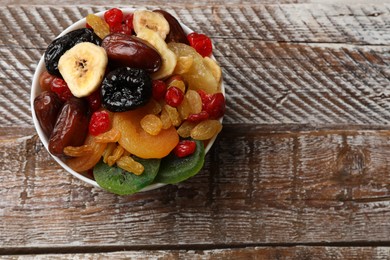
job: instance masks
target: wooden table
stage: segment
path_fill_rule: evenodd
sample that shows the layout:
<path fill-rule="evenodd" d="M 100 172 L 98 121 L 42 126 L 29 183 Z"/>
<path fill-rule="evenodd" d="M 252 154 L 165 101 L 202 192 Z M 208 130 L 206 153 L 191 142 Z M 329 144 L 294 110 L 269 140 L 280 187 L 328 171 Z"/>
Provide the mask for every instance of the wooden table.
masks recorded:
<path fill-rule="evenodd" d="M 117 1 L 109 6 L 107 1 L 86 1 L 81 5 L 76 1 L 0 0 L 0 217 L 0 253 L 2 257 L 48 259 L 71 258 L 105 258 L 124 259 L 128 257 L 198 259 L 390 259 L 390 1 L 248 0 L 149 1 L 144 0 L 130 6 L 128 1 Z M 214 54 L 223 68 L 227 97 L 227 108 L 223 130 L 207 157 L 204 170 L 196 176 L 177 186 L 170 185 L 153 191 L 120 197 L 92 187 L 67 173 L 51 158 L 38 138 L 32 123 L 29 99 L 32 77 L 38 61 L 50 41 L 66 27 L 90 13 L 100 11 L 114 6 L 162 8 L 172 13 L 195 30 L 211 36 L 215 46 Z"/>

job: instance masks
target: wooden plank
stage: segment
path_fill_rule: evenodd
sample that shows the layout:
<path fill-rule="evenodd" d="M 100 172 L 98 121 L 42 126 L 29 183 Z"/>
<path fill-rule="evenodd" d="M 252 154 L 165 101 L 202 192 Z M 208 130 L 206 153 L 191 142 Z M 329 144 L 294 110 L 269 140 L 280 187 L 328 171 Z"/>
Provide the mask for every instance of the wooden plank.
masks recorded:
<path fill-rule="evenodd" d="M 179 8 L 171 7 L 167 9 L 197 30 L 208 34 L 213 38 L 215 45 L 215 54 L 222 66 L 228 98 L 225 123 L 266 124 L 270 125 L 295 124 L 314 126 L 335 125 L 387 126 L 390 118 L 390 110 L 388 86 L 390 82 L 389 59 L 389 19 L 388 5 L 319 5 L 301 4 L 297 5 L 261 5 L 219 6 L 213 9 L 194 7 Z M 70 24 L 92 12 L 102 11 L 106 7 L 44 6 L 29 7 L 23 6 L 0 7 L 0 26 L 5 29 L 0 32 L 0 83 L 2 95 L 0 99 L 0 124 L 10 126 L 15 125 L 24 126 L 31 125 L 29 102 L 30 87 L 34 69 L 45 48 L 54 37 Z"/>
<path fill-rule="evenodd" d="M 243 244 L 294 243 L 321 243 L 325 241 L 333 243 L 389 243 L 390 231 L 390 171 L 389 131 L 331 131 L 327 130 L 307 132 L 262 132 L 260 128 L 244 126 L 226 126 L 207 159 L 205 167 L 199 175 L 177 186 L 171 185 L 155 190 L 130 196 L 119 197 L 87 185 L 67 174 L 52 160 L 30 129 L 24 137 L 12 137 L 12 128 L 0 143 L 0 211 L 2 225 L 0 225 L 0 251 L 28 248 L 68 246 L 72 247 L 119 246 L 138 248 L 150 245 L 170 246 L 181 244 L 190 248 L 197 245 L 216 245 L 231 246 Z"/>
<path fill-rule="evenodd" d="M 155 0 L 150 1 L 146 0 L 138 0 L 132 3 L 123 3 L 123 1 L 115 0 L 117 1 L 110 1 L 109 6 L 106 1 L 100 0 L 92 1 L 83 1 L 83 3 L 78 5 L 83 5 L 104 6 L 108 8 L 113 6 L 118 7 L 138 5 L 149 6 L 155 5 L 168 6 L 168 7 L 175 6 L 195 6 L 228 5 L 235 6 L 245 4 L 292 4 L 312 2 L 309 0 L 250 0 L 231 0 L 227 1 L 215 0 L 209 0 L 189 1 L 171 0 L 169 1 L 165 0 L 159 1 Z M 1 0 L 0 5 L 24 5 L 27 3 L 22 0 Z M 54 5 L 50 0 L 33 0 L 28 2 L 28 5 Z M 61 1 L 61 5 L 74 5 L 75 1 L 71 0 L 65 0 Z M 383 0 L 373 0 L 379 3 L 383 3 Z"/>
<path fill-rule="evenodd" d="M 127 251 L 109 252 L 105 253 L 65 254 L 17 255 L 3 256 L 8 259 L 30 259 L 32 258 L 37 260 L 42 259 L 50 259 L 54 260 L 59 259 L 130 259 L 210 259 L 233 259 L 237 260 L 258 259 L 284 259 L 288 260 L 317 259 L 369 259 L 374 260 L 385 259 L 389 259 L 390 251 L 389 247 L 320 247 L 297 246 L 293 247 L 251 247 L 239 249 L 225 249 L 203 250 L 163 250 Z"/>

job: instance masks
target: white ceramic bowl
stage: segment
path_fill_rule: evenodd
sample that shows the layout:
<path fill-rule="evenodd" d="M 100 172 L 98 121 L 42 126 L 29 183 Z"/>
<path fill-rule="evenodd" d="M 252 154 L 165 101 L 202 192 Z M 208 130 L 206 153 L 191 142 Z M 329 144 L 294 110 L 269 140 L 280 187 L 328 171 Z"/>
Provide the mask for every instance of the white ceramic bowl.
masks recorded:
<path fill-rule="evenodd" d="M 43 144 L 48 151 L 48 136 L 45 135 L 37 119 L 34 108 L 34 101 L 35 97 L 39 95 L 41 91 L 39 83 L 39 76 L 42 72 L 46 70 L 44 60 L 44 54 L 40 60 L 35 71 L 33 78 L 31 93 L 31 100 L 30 98 L 31 105 L 33 122 L 39 137 Z M 65 162 L 58 157 L 51 155 L 57 163 L 58 163 L 68 172 L 74 176 L 85 182 L 99 188 L 101 187 L 94 180 L 87 177 L 73 170 L 65 164 Z M 63 31 L 57 38 L 69 32 L 80 28 L 84 28 L 87 20 L 83 18 L 70 26 Z M 139 192 L 151 190 L 167 185 L 160 183 L 155 183 L 144 188 Z M 210 150 L 217 136 L 216 136 L 210 140 L 205 148 L 206 153 Z M 180 23 L 184 30 L 187 34 L 194 32 L 184 24 Z M 133 12 L 137 9 L 129 8 L 124 8 L 120 10 L 122 10 L 125 14 Z M 103 11 L 95 14 L 103 18 L 105 11 Z M 225 96 L 225 90 L 222 82 L 221 89 L 222 92 Z M 222 124 L 222 117 L 220 120 Z M 215 59 L 214 57 L 211 58 Z"/>

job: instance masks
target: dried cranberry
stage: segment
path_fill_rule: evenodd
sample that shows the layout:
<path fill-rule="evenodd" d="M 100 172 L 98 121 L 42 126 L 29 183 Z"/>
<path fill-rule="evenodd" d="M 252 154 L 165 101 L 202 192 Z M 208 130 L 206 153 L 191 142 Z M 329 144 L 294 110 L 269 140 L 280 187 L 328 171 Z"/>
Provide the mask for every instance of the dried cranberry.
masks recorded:
<path fill-rule="evenodd" d="M 57 94 L 60 99 L 64 102 L 65 102 L 70 99 L 73 95 L 70 90 L 67 84 L 63 79 L 59 78 L 56 78 L 51 81 L 51 85 L 50 87 L 51 91 Z"/>
<path fill-rule="evenodd" d="M 108 112 L 103 110 L 104 111 L 97 111 L 92 114 L 91 119 L 89 125 L 89 133 L 92 135 L 96 136 L 109 130 L 110 128 L 110 120 Z"/>
<path fill-rule="evenodd" d="M 216 93 L 212 95 L 211 96 L 209 101 L 206 105 L 205 109 L 204 109 L 209 115 L 210 119 L 215 119 L 219 118 L 223 116 L 225 112 L 225 99 L 222 93 Z"/>
<path fill-rule="evenodd" d="M 124 28 L 125 30 L 126 28 L 125 33 L 131 35 L 134 28 L 133 25 L 133 13 L 131 13 L 126 15 L 125 15 L 123 19 Z"/>
<path fill-rule="evenodd" d="M 181 158 L 184 157 L 188 156 L 194 153 L 196 149 L 196 142 L 191 140 L 181 140 L 174 149 L 173 151 L 176 156 Z"/>
<path fill-rule="evenodd" d="M 101 90 L 100 88 L 98 89 L 88 96 L 86 98 L 89 106 L 92 112 L 97 111 L 101 106 Z"/>
<path fill-rule="evenodd" d="M 202 90 L 198 90 L 198 92 L 201 98 L 202 102 L 202 110 L 207 112 L 209 116 L 210 119 L 215 119 L 219 118 L 223 116 L 225 112 L 225 99 L 223 94 L 221 93 L 208 94 L 204 91 Z"/>
<path fill-rule="evenodd" d="M 104 13 L 104 18 L 107 23 L 110 27 L 113 27 L 117 25 L 122 23 L 123 17 L 123 13 L 120 9 L 116 8 L 112 8 Z"/>
<path fill-rule="evenodd" d="M 166 93 L 165 96 L 165 100 L 167 104 L 173 107 L 177 107 L 180 105 L 184 98 L 184 94 L 183 94 L 182 90 L 174 86 L 169 88 L 168 88 Z"/>
<path fill-rule="evenodd" d="M 200 54 L 204 57 L 209 56 L 211 55 L 212 51 L 212 43 L 210 38 L 204 34 L 201 34 L 194 32 L 187 35 L 187 38 L 191 46 Z"/>
<path fill-rule="evenodd" d="M 199 112 L 201 113 L 196 114 L 192 114 L 188 116 L 187 120 L 191 122 L 198 122 L 206 120 L 210 117 L 209 116 L 208 112 L 204 111 Z"/>
<path fill-rule="evenodd" d="M 167 90 L 167 87 L 164 81 L 160 80 L 153 80 L 152 85 L 152 94 L 154 99 L 156 100 L 160 100 L 164 98 Z"/>
<path fill-rule="evenodd" d="M 206 105 L 210 100 L 210 95 L 208 94 L 203 90 L 199 90 L 197 91 L 201 98 L 202 102 L 202 107 L 203 109 L 207 106 Z"/>

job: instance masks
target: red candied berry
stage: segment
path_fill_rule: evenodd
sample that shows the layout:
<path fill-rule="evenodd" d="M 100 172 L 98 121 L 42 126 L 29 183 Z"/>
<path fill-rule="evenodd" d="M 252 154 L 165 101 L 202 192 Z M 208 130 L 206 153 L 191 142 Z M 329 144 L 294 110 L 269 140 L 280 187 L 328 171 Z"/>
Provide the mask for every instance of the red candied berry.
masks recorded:
<path fill-rule="evenodd" d="M 210 100 L 208 101 L 204 110 L 208 113 L 210 118 L 212 119 L 216 119 L 221 117 L 224 115 L 225 111 L 225 99 L 222 93 L 216 93 L 210 96 Z"/>
<path fill-rule="evenodd" d="M 117 25 L 122 23 L 123 19 L 123 13 L 120 9 L 116 8 L 111 8 L 113 9 L 110 9 L 104 13 L 104 19 L 110 27 L 113 27 Z"/>
<path fill-rule="evenodd" d="M 152 95 L 155 100 L 160 100 L 164 98 L 167 91 L 167 86 L 164 81 L 160 80 L 153 80 L 152 85 Z"/>
<path fill-rule="evenodd" d="M 198 122 L 203 121 L 209 119 L 209 115 L 208 112 L 207 112 L 203 110 L 204 111 L 200 111 L 202 112 L 196 114 L 192 114 L 187 117 L 187 120 L 191 122 Z"/>
<path fill-rule="evenodd" d="M 85 27 L 89 29 L 93 29 L 87 22 L 85 26 Z"/>
<path fill-rule="evenodd" d="M 124 16 L 123 20 L 121 23 L 110 26 L 110 32 L 113 33 L 120 33 L 130 35 L 132 35 L 133 31 L 133 15 L 132 13 Z"/>
<path fill-rule="evenodd" d="M 196 149 L 196 142 L 191 140 L 183 140 L 178 143 L 178 144 L 174 149 L 173 151 L 176 156 L 181 158 L 184 157 L 188 156 L 194 153 Z"/>
<path fill-rule="evenodd" d="M 212 43 L 210 38 L 204 34 L 201 34 L 194 32 L 187 35 L 187 38 L 190 44 L 198 53 L 204 57 L 209 56 L 212 54 Z"/>
<path fill-rule="evenodd" d="M 197 91 L 201 98 L 202 102 L 202 107 L 203 109 L 207 106 L 206 105 L 210 100 L 210 95 L 205 92 L 206 91 L 199 89 L 201 90 L 197 90 Z"/>
<path fill-rule="evenodd" d="M 184 95 L 182 90 L 174 86 L 168 88 L 166 93 L 165 96 L 165 102 L 169 105 L 173 107 L 177 107 L 180 105 L 184 98 Z"/>
<path fill-rule="evenodd" d="M 59 98 L 64 102 L 71 98 L 73 95 L 70 90 L 67 84 L 63 79 L 59 78 L 56 78 L 51 81 L 51 83 L 50 90 L 58 95 Z"/>
<path fill-rule="evenodd" d="M 126 15 L 125 15 L 123 19 L 124 28 L 125 30 L 123 31 L 127 34 L 131 35 L 134 28 L 133 25 L 133 15 L 134 17 L 133 13 L 131 13 Z"/>
<path fill-rule="evenodd" d="M 202 102 L 202 110 L 207 112 L 209 116 L 210 119 L 216 119 L 223 116 L 225 112 L 225 99 L 222 93 L 208 94 L 204 91 L 202 90 L 198 90 L 198 92 L 201 98 Z"/>
<path fill-rule="evenodd" d="M 94 136 L 96 136 L 109 130 L 110 128 L 110 120 L 108 112 L 103 110 L 104 111 L 97 111 L 92 114 L 89 125 L 89 133 Z"/>
<path fill-rule="evenodd" d="M 101 90 L 99 87 L 98 89 L 88 96 L 86 98 L 90 108 L 92 112 L 97 111 L 101 106 Z"/>

